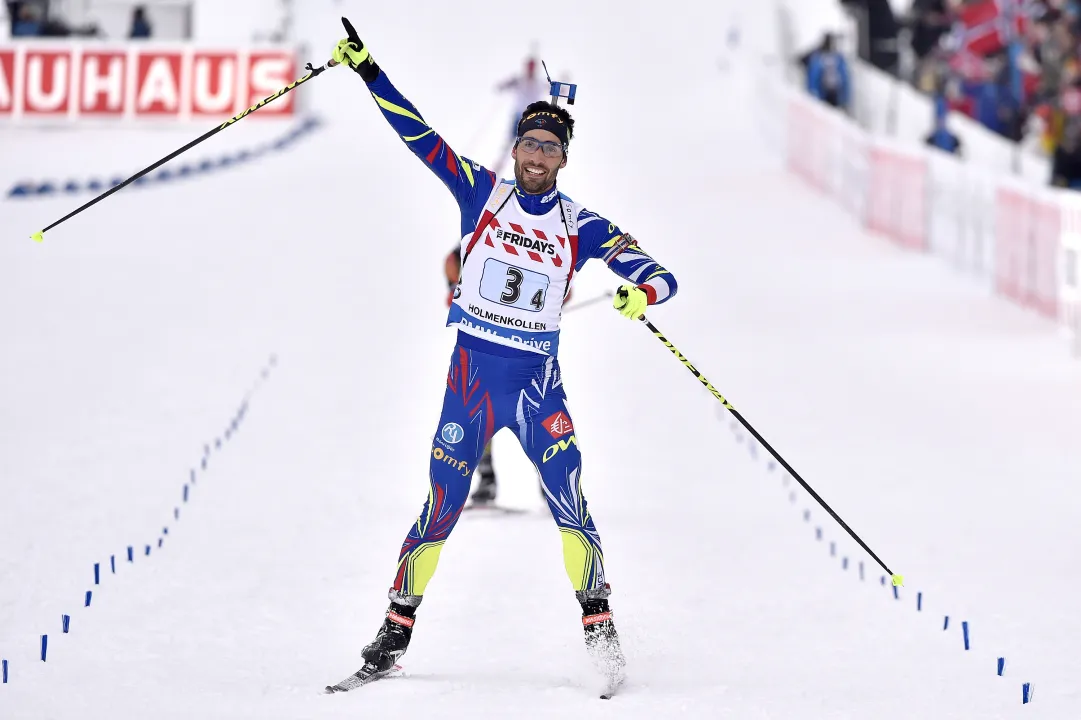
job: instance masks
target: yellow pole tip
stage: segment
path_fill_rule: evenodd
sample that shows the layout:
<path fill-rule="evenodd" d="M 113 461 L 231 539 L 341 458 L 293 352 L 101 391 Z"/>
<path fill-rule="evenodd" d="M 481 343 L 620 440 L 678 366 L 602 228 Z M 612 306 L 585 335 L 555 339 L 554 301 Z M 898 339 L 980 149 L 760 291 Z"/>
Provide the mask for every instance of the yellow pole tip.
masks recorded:
<path fill-rule="evenodd" d="M 31 235 L 32 240 L 39 243 L 43 242 L 43 231 L 39 231 Z"/>
<path fill-rule="evenodd" d="M 892 582 L 893 586 L 897 586 L 898 587 L 903 586 L 903 581 L 904 579 L 902 575 L 898 574 L 894 574 L 892 577 Z"/>

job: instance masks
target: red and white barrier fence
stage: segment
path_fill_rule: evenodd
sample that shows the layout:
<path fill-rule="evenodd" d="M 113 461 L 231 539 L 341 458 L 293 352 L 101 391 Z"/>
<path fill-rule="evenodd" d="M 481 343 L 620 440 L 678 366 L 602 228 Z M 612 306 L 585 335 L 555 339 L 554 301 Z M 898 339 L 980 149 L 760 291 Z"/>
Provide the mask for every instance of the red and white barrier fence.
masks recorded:
<path fill-rule="evenodd" d="M 1063 323 L 1071 340 L 1072 348 L 1075 354 L 1081 355 L 1081 193 L 1061 198 L 1060 228 L 1061 232 L 1060 287 L 1059 295 L 1060 309 Z"/>
<path fill-rule="evenodd" d="M 1030 187 L 1011 187 L 1004 184 L 996 190 L 994 286 L 996 292 L 1018 304 L 1028 307 L 1049 318 L 1058 319 L 1059 287 L 1057 267 L 1060 243 L 1060 209 L 1054 197 L 1040 197 L 1041 193 Z"/>
<path fill-rule="evenodd" d="M 902 246 L 922 250 L 928 250 L 927 203 L 928 163 L 923 155 L 869 136 L 834 109 L 792 93 L 786 99 L 785 116 L 787 120 L 786 160 L 790 169 L 817 189 L 833 196 L 864 221 L 867 228 L 885 235 Z"/>
<path fill-rule="evenodd" d="M 859 128 L 848 116 L 817 101 L 795 87 L 776 88 L 780 79 L 763 77 L 760 82 L 775 84 L 770 92 L 759 91 L 760 109 L 784 117 L 783 138 L 787 167 L 813 187 L 830 196 L 863 221 L 866 228 L 888 238 L 902 247 L 944 256 L 958 269 L 983 279 L 994 293 L 1057 322 L 1067 331 L 1075 352 L 1081 356 L 1081 193 L 1049 187 L 967 164 L 961 159 L 921 145 L 900 143 L 875 136 Z"/>
<path fill-rule="evenodd" d="M 90 118 L 113 120 L 147 119 L 158 120 L 189 120 L 232 116 L 297 79 L 297 54 L 288 48 L 204 48 L 183 44 L 137 44 L 59 43 L 44 41 L 22 41 L 0 46 L 0 121 L 77 121 Z M 260 110 L 259 116 L 294 114 L 294 95 L 288 94 Z"/>
<path fill-rule="evenodd" d="M 915 250 L 924 251 L 928 249 L 927 174 L 927 161 L 922 157 L 875 142 L 869 150 L 869 182 L 867 189 L 869 196 L 865 224 L 868 229 L 881 233 L 903 247 Z"/>

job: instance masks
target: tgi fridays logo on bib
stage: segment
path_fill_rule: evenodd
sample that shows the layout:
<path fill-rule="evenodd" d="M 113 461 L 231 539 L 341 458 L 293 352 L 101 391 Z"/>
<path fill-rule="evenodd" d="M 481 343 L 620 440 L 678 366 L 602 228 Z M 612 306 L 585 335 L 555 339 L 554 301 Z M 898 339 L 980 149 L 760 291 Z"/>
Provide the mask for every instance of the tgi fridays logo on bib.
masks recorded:
<path fill-rule="evenodd" d="M 529 250 L 534 250 L 545 253 L 550 256 L 555 254 L 555 246 L 551 243 L 529 237 L 514 231 L 498 228 L 496 231 L 496 239 Z"/>
<path fill-rule="evenodd" d="M 546 255 L 555 267 L 562 267 L 564 263 L 555 245 L 543 231 L 536 229 L 531 229 L 535 239 L 528 236 L 525 229 L 517 223 L 508 223 L 509 228 L 504 228 L 494 217 L 490 222 L 490 228 L 494 230 L 497 238 L 505 251 L 512 255 L 521 256 L 518 247 L 522 247 L 525 251 L 525 255 L 535 262 L 543 262 Z M 484 244 L 490 247 L 496 247 L 491 232 L 486 232 L 484 240 Z M 556 234 L 555 239 L 561 249 L 566 247 L 566 238 Z"/>

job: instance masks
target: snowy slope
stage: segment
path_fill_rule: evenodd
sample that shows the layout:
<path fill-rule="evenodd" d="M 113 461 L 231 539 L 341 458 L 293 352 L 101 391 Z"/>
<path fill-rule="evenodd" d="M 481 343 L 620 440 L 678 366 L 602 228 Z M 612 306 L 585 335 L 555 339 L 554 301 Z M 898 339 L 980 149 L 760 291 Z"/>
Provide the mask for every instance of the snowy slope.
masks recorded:
<path fill-rule="evenodd" d="M 327 125 L 295 148 L 260 163 L 159 190 L 124 191 L 32 244 L 24 236 L 71 208 L 70 198 L 0 205 L 0 658 L 9 659 L 10 683 L 0 686 L 0 718 L 341 718 L 380 713 L 494 717 L 954 718 L 1073 717 L 1079 702 L 1077 591 L 1081 377 L 1043 322 L 988 298 L 932 261 L 905 254 L 854 227 L 846 217 L 786 174 L 755 131 L 743 75 L 716 72 L 719 30 L 736 12 L 667 19 L 658 9 L 584 7 L 540 48 L 579 83 L 578 138 L 562 186 L 630 230 L 680 278 L 680 294 L 649 316 L 894 569 L 907 577 L 898 601 L 878 583 L 879 570 L 808 497 L 750 453 L 712 399 L 649 333 L 599 304 L 566 317 L 561 361 L 584 457 L 585 487 L 604 542 L 617 619 L 631 663 L 628 690 L 610 703 L 597 701 L 557 535 L 510 434 L 497 435 L 496 456 L 506 500 L 535 512 L 515 518 L 465 518 L 448 544 L 420 614 L 405 676 L 345 696 L 321 697 L 320 688 L 352 672 L 380 621 L 400 542 L 425 497 L 428 456 L 454 333 L 445 329 L 441 260 L 458 230 L 453 200 L 392 135 L 355 77 L 336 71 L 303 88 Z M 489 98 L 492 85 L 516 67 L 527 44 L 505 28 L 545 28 L 534 8 L 466 3 L 459 17 L 430 7 L 408 12 L 313 1 L 302 29 L 317 59 L 340 37 L 337 15 L 348 14 L 392 78 L 460 153 L 471 136 L 494 148 L 507 111 Z M 278 362 L 253 394 L 242 427 L 200 467 L 205 445 L 221 436 L 274 353 Z M 147 140 L 94 144 L 103 161 L 149 162 Z M 582 299 L 615 285 L 614 275 L 589 267 L 575 288 Z M 771 36 L 766 12 L 742 16 L 749 45 Z M 242 123 L 218 138 L 227 147 L 252 137 Z M 1020 706 L 1021 682 L 1037 684 L 1037 702 Z M 963 651 L 960 621 L 970 622 L 972 650 Z M 49 633 L 49 662 L 37 658 L 42 633 Z M 497 122 L 477 116 L 488 105 L 500 108 Z M 70 635 L 59 634 L 62 613 L 73 616 Z M 93 563 L 102 563 L 102 586 L 93 586 Z"/>

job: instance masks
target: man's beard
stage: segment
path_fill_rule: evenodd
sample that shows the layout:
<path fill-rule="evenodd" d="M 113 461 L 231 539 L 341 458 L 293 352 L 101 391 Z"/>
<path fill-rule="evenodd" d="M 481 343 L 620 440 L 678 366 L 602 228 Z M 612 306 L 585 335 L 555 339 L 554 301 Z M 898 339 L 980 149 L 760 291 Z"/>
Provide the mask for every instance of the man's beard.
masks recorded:
<path fill-rule="evenodd" d="M 550 189 L 555 183 L 558 168 L 539 176 L 530 175 L 525 173 L 524 168 L 521 162 L 516 161 L 514 168 L 515 178 L 520 188 L 526 192 L 532 194 L 540 194 L 545 192 Z"/>

